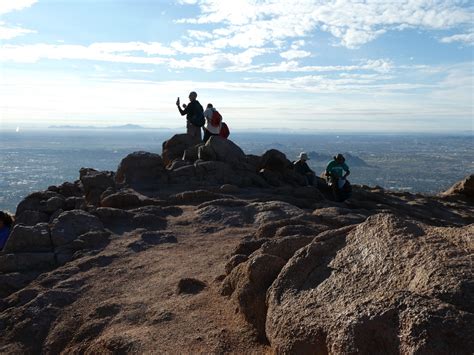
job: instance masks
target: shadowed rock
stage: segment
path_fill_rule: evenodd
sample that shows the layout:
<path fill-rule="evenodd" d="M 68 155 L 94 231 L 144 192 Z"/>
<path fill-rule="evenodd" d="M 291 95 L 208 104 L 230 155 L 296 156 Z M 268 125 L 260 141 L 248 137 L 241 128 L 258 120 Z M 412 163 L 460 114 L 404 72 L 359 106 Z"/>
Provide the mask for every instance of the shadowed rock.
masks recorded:
<path fill-rule="evenodd" d="M 162 157 L 157 154 L 140 151 L 127 155 L 119 164 L 115 178 L 117 183 L 124 183 L 136 188 L 158 187 L 161 182 L 166 182 L 166 177 Z"/>
<path fill-rule="evenodd" d="M 16 225 L 13 229 L 4 248 L 4 253 L 21 252 L 51 252 L 53 247 L 49 229 L 47 223 L 43 223 L 32 226 Z"/>
<path fill-rule="evenodd" d="M 139 193 L 132 189 L 125 189 L 118 192 L 109 195 L 101 200 L 100 205 L 104 207 L 127 209 L 145 206 L 150 205 L 158 204 L 161 202 L 155 199 L 149 198 Z"/>
<path fill-rule="evenodd" d="M 51 237 L 54 247 L 70 243 L 75 239 L 81 235 L 91 231 L 103 230 L 103 224 L 97 217 L 81 210 L 73 210 L 62 213 L 53 223 L 51 227 Z"/>
<path fill-rule="evenodd" d="M 167 141 L 163 142 L 162 149 L 162 160 L 165 167 L 169 166 L 175 159 L 182 159 L 185 151 L 186 150 L 200 143 L 200 140 L 196 137 L 191 136 L 187 134 L 176 134 Z"/>
<path fill-rule="evenodd" d="M 199 293 L 207 287 L 206 283 L 197 279 L 191 278 L 184 278 L 180 280 L 179 281 L 177 287 L 177 294 L 195 294 Z"/>

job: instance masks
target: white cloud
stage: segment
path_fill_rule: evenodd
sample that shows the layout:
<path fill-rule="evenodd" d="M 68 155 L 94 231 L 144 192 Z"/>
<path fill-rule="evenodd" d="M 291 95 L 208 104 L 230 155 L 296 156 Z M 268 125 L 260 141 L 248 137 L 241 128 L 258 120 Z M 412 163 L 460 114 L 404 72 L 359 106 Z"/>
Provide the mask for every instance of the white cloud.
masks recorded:
<path fill-rule="evenodd" d="M 393 67 L 393 63 L 391 61 L 384 59 L 378 59 L 376 60 L 369 60 L 362 62 L 357 65 L 339 65 L 317 66 L 302 66 L 296 61 L 292 60 L 272 65 L 268 65 L 254 66 L 253 68 L 249 68 L 249 71 L 266 73 L 285 72 L 327 72 L 350 71 L 359 71 L 364 70 L 373 71 L 379 73 L 387 73 L 391 71 Z"/>
<path fill-rule="evenodd" d="M 36 3 L 37 3 L 38 0 L 0 0 L 0 15 L 8 13 L 14 11 L 22 10 L 23 9 L 31 6 Z"/>
<path fill-rule="evenodd" d="M 223 26 L 212 32 L 214 46 L 219 48 L 230 47 L 260 47 L 286 39 L 308 36 L 317 28 L 330 33 L 339 40 L 340 44 L 349 48 L 355 48 L 373 40 L 390 30 L 401 30 L 407 28 L 433 29 L 442 30 L 461 25 L 469 25 L 472 20 L 472 8 L 464 7 L 465 1 L 459 0 L 428 0 L 370 1 L 341 0 L 335 1 L 322 1 L 302 0 L 290 3 L 285 0 L 268 0 L 264 1 L 244 0 L 225 1 L 211 0 L 201 0 L 191 2 L 198 5 L 201 12 L 198 17 L 181 19 L 180 22 L 200 24 L 215 24 Z"/>
<path fill-rule="evenodd" d="M 0 62 L 35 63 L 42 59 L 62 60 L 67 59 L 142 64 L 165 65 L 173 69 L 195 68 L 207 71 L 217 70 L 240 71 L 251 66 L 255 57 L 268 53 L 269 49 L 259 48 L 249 48 L 238 53 L 222 52 L 217 53 L 216 49 L 193 47 L 186 47 L 178 42 L 173 42 L 169 48 L 158 43 L 128 42 L 123 43 L 117 42 L 99 42 L 88 46 L 61 44 L 4 45 L 0 47 Z M 177 59 L 175 55 L 180 53 L 188 54 L 205 54 L 201 56 L 195 56 L 188 59 Z"/>
<path fill-rule="evenodd" d="M 285 59 L 290 60 L 294 59 L 307 57 L 311 55 L 311 52 L 306 51 L 302 50 L 290 49 L 290 50 L 283 52 L 280 53 L 280 56 Z"/>
<path fill-rule="evenodd" d="M 159 43 L 154 42 L 150 43 L 135 42 L 115 43 L 94 43 L 88 46 L 76 45 L 54 44 L 47 44 L 41 43 L 29 45 L 6 45 L 0 46 L 0 61 L 10 61 L 28 63 L 34 63 L 42 59 L 53 59 L 57 60 L 66 59 L 77 59 L 116 62 L 131 63 L 154 64 L 162 64 L 167 62 L 166 58 L 162 57 L 152 56 L 153 55 L 169 56 L 177 52 L 173 49 L 163 46 Z M 147 56 L 130 55 L 130 52 L 140 52 L 146 54 Z"/>
<path fill-rule="evenodd" d="M 461 42 L 469 45 L 474 45 L 474 32 L 470 32 L 472 33 L 458 34 L 441 38 L 440 42 L 445 43 Z"/>
<path fill-rule="evenodd" d="M 177 96 L 184 96 L 192 89 L 197 91 L 201 102 L 214 102 L 225 116 L 232 128 L 261 129 L 269 125 L 268 117 L 272 117 L 271 125 L 287 128 L 288 114 L 300 119 L 292 120 L 291 129 L 311 129 L 332 128 L 335 119 L 347 120 L 347 129 L 361 130 L 360 122 L 373 119 L 369 128 L 379 130 L 387 125 L 399 129 L 411 129 L 399 122 L 403 121 L 410 125 L 417 120 L 419 131 L 455 129 L 470 129 L 472 124 L 472 62 L 460 65 L 435 67 L 430 72 L 416 67 L 408 72 L 405 80 L 394 80 L 385 74 L 373 73 L 367 74 L 344 72 L 337 76 L 317 75 L 305 75 L 294 78 L 263 80 L 258 78 L 236 81 L 211 80 L 197 82 L 193 81 L 113 80 L 60 74 L 15 72 L 3 77 L 0 87 L 0 110 L 4 124 L 14 124 L 20 122 L 51 124 L 85 124 L 129 123 L 132 116 L 135 123 L 149 126 L 184 127 L 184 120 L 178 116 L 174 103 Z M 431 72 L 444 73 L 436 82 L 430 82 Z M 410 81 L 413 75 L 422 77 L 416 82 Z"/>
<path fill-rule="evenodd" d="M 5 23 L 0 21 L 0 40 L 8 40 L 13 38 L 31 33 L 36 33 L 36 31 L 31 30 L 22 28 L 20 27 L 9 27 L 5 25 Z"/>
<path fill-rule="evenodd" d="M 36 31 L 31 30 L 22 28 L 17 26 L 13 26 L 7 25 L 4 21 L 0 21 L 0 40 L 9 40 L 13 38 L 31 33 L 36 33 Z M 0 15 L 6 14 L 13 11 L 17 11 L 31 6 L 38 1 L 36 0 L 0 0 Z"/>

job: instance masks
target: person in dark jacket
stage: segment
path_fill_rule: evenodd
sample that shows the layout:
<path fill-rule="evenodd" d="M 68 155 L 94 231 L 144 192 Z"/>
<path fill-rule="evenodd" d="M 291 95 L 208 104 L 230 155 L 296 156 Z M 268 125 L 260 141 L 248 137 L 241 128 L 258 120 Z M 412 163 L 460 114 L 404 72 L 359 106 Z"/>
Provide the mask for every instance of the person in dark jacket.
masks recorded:
<path fill-rule="evenodd" d="M 179 96 L 176 102 L 179 111 L 182 116 L 186 115 L 187 121 L 187 134 L 199 138 L 199 140 L 202 140 L 201 135 L 201 127 L 196 126 L 192 124 L 190 120 L 199 113 L 202 114 L 204 110 L 202 106 L 197 99 L 197 93 L 193 91 L 189 95 L 189 99 L 190 101 L 188 105 L 184 104 L 182 109 L 180 106 L 180 101 Z"/>
<path fill-rule="evenodd" d="M 12 227 L 13 222 L 13 218 L 7 213 L 2 211 L 0 211 L 0 250 L 2 250 L 7 241 L 8 238 Z"/>
<path fill-rule="evenodd" d="M 295 172 L 304 176 L 305 176 L 307 183 L 307 185 L 314 185 L 315 183 L 315 174 L 313 170 L 311 170 L 306 162 L 309 159 L 306 153 L 302 152 L 299 156 L 297 161 L 294 162 L 293 165 Z"/>

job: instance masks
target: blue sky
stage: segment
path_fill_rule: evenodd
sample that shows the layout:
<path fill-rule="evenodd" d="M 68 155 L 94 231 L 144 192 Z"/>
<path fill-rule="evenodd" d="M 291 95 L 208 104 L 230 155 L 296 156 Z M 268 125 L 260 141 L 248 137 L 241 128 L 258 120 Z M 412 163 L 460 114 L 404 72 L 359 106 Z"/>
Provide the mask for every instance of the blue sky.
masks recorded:
<path fill-rule="evenodd" d="M 58 125 L 93 125 L 102 126 L 131 123 L 152 127 L 182 128 L 184 123 L 174 105 L 177 95 L 184 101 L 191 90 L 197 91 L 201 103 L 213 102 L 233 129 L 300 131 L 376 131 L 439 132 L 472 131 L 474 116 L 473 108 L 474 6 L 471 1 L 439 0 L 384 1 L 380 0 L 353 1 L 345 0 L 326 1 L 244 0 L 223 1 L 209 0 L 146 1 L 142 0 L 97 1 L 85 0 L 0 0 L 0 128 Z"/>

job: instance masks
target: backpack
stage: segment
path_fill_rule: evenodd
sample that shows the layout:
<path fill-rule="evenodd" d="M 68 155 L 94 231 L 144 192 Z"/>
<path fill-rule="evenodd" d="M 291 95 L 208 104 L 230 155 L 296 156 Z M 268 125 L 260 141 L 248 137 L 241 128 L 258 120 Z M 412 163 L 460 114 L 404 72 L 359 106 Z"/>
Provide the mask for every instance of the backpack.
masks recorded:
<path fill-rule="evenodd" d="M 205 123 L 205 119 L 202 106 L 201 106 L 198 101 L 198 112 L 188 120 L 195 126 L 198 127 L 203 127 Z"/>
<path fill-rule="evenodd" d="M 227 137 L 231 134 L 230 133 L 229 129 L 225 122 L 222 122 L 220 131 L 219 136 L 223 137 L 224 138 L 229 138 Z"/>
<path fill-rule="evenodd" d="M 222 118 L 221 114 L 217 111 L 213 111 L 212 116 L 210 122 L 211 125 L 215 127 L 217 127 L 221 124 Z"/>

